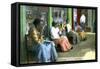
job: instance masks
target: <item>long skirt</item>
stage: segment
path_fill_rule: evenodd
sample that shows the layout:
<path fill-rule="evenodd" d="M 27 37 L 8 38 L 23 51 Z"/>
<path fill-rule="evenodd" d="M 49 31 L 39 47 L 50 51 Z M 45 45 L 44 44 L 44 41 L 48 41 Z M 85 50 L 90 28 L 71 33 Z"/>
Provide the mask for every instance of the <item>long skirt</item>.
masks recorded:
<path fill-rule="evenodd" d="M 44 42 L 40 44 L 35 48 L 37 56 L 37 62 L 41 63 L 44 62 L 55 62 L 57 58 L 57 53 L 55 47 L 55 45 L 51 42 L 45 42 L 47 41 Z"/>
<path fill-rule="evenodd" d="M 58 39 L 56 39 L 54 40 L 56 44 L 60 46 L 61 50 L 61 51 L 65 52 L 63 51 L 69 51 L 72 47 L 67 38 L 68 37 L 62 37 Z"/>

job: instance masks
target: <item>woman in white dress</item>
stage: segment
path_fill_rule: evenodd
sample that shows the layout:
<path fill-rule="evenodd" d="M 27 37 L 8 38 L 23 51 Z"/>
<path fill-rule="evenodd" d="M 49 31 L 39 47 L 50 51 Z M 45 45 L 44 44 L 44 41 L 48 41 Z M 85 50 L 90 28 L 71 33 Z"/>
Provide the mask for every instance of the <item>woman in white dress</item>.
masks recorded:
<path fill-rule="evenodd" d="M 60 46 L 61 50 L 61 51 L 65 52 L 63 51 L 69 51 L 72 47 L 67 38 L 68 37 L 62 36 L 60 36 L 60 32 L 61 33 L 57 25 L 58 24 L 53 21 L 51 31 L 51 37 L 52 39 L 56 44 Z"/>

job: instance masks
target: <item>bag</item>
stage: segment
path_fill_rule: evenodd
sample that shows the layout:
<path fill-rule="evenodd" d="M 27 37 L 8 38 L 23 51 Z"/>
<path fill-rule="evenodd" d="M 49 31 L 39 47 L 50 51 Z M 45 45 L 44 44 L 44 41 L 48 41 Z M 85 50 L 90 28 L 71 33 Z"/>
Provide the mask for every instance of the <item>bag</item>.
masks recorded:
<path fill-rule="evenodd" d="M 81 40 L 86 40 L 86 36 L 85 32 L 79 32 L 79 37 L 80 35 Z"/>

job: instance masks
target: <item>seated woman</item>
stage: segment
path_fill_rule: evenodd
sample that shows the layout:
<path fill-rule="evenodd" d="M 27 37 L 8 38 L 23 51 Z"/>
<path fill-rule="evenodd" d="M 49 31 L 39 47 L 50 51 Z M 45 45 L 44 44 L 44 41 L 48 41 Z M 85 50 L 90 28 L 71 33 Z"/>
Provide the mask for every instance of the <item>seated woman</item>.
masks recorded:
<path fill-rule="evenodd" d="M 70 24 L 68 19 L 67 19 L 64 24 L 63 27 L 65 28 L 66 34 L 69 40 L 72 44 L 76 44 L 80 42 L 80 40 L 78 34 L 73 30 L 72 29 L 71 25 Z"/>
<path fill-rule="evenodd" d="M 61 33 L 58 27 L 57 23 L 56 23 L 53 21 L 51 29 L 51 37 L 54 42 L 58 45 L 60 45 L 61 50 L 64 52 L 65 51 L 69 51 L 72 47 L 69 42 L 67 38 L 68 37 L 60 36 L 60 32 Z"/>
<path fill-rule="evenodd" d="M 75 31 L 77 32 L 80 37 L 80 41 L 81 39 L 82 41 L 87 39 L 86 36 L 85 32 L 83 31 L 81 26 L 79 25 L 81 24 L 77 24 L 75 27 Z"/>
<path fill-rule="evenodd" d="M 37 60 L 37 62 L 41 63 L 42 62 L 52 62 L 56 61 L 57 57 L 57 53 L 55 48 L 54 43 L 48 40 L 44 40 L 43 37 L 42 33 L 41 35 L 42 31 L 41 33 L 43 26 L 43 22 L 40 22 L 42 21 L 38 18 L 36 18 L 33 23 L 33 25 L 30 29 L 29 31 L 29 35 L 32 45 L 33 48 L 30 49 L 33 51 L 35 51 Z"/>

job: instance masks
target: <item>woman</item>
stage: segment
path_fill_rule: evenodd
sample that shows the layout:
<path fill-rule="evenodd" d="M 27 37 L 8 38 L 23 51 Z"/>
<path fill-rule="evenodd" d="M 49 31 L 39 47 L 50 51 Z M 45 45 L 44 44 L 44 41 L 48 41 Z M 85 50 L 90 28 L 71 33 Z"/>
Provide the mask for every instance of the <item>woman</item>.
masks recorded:
<path fill-rule="evenodd" d="M 70 42 L 70 43 L 75 44 L 79 43 L 80 42 L 78 34 L 73 30 L 69 22 L 69 19 L 66 19 L 65 24 L 64 26 L 66 30 L 66 34 Z"/>
<path fill-rule="evenodd" d="M 86 17 L 84 13 L 83 12 L 80 18 L 80 26 L 82 27 L 82 31 L 86 30 L 85 29 Z"/>
<path fill-rule="evenodd" d="M 72 47 L 69 42 L 67 38 L 68 37 L 62 36 L 60 36 L 62 32 L 60 31 L 57 25 L 58 24 L 53 21 L 51 31 L 51 37 L 53 40 L 57 45 L 60 45 L 61 49 L 63 52 L 68 51 L 72 48 Z"/>
<path fill-rule="evenodd" d="M 54 62 L 56 60 L 57 56 L 57 55 L 54 44 L 52 44 L 54 43 L 48 40 L 44 40 L 43 38 L 42 31 L 43 25 L 43 21 L 42 21 L 38 18 L 36 18 L 33 23 L 33 25 L 30 29 L 29 34 L 29 36 L 32 42 L 32 46 L 33 46 L 32 50 L 36 52 L 37 63 L 38 62 Z"/>

